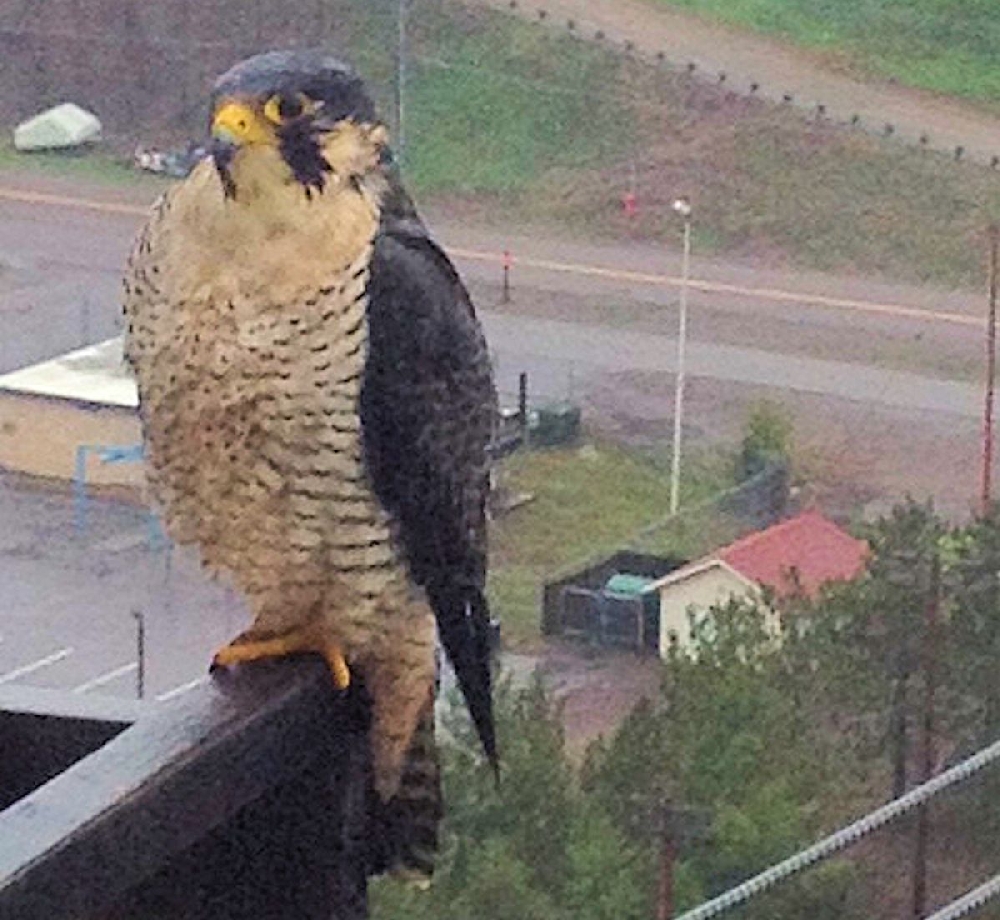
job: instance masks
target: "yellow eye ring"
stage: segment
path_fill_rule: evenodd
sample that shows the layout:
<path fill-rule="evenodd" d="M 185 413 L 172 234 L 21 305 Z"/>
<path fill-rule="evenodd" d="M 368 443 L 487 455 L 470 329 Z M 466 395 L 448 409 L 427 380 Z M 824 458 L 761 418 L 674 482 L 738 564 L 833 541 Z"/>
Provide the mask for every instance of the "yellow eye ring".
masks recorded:
<path fill-rule="evenodd" d="M 312 112 L 315 107 L 311 100 L 302 93 L 291 95 L 274 94 L 264 103 L 263 112 L 266 118 L 274 124 L 279 125 L 289 122 L 303 115 Z"/>

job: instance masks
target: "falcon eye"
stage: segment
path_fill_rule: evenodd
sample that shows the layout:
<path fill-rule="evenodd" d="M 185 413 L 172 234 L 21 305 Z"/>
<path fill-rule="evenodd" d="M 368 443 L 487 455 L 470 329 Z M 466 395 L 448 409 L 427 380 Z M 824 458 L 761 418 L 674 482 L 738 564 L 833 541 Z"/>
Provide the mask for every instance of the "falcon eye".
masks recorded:
<path fill-rule="evenodd" d="M 309 109 L 308 100 L 301 94 L 289 95 L 275 94 L 268 99 L 264 106 L 264 113 L 268 120 L 275 124 L 282 124 L 297 118 Z"/>

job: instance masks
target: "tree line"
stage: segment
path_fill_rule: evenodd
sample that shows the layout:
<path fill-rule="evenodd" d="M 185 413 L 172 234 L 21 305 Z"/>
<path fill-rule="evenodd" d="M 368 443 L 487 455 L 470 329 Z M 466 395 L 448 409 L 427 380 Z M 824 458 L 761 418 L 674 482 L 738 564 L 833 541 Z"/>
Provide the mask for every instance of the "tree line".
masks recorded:
<path fill-rule="evenodd" d="M 648 920 L 663 897 L 664 860 L 671 864 L 669 896 L 676 913 L 717 894 L 1000 737 L 1000 506 L 962 528 L 949 526 L 927 505 L 908 501 L 859 531 L 871 548 L 866 570 L 858 579 L 782 603 L 780 630 L 775 631 L 765 603 L 736 599 L 690 618 L 690 642 L 676 645 L 663 663 L 659 694 L 638 704 L 613 736 L 593 742 L 580 764 L 566 754 L 559 706 L 540 681 L 518 690 L 503 682 L 497 703 L 505 767 L 499 792 L 478 765 L 474 740 L 456 717 L 443 751 L 447 818 L 439 870 L 428 890 L 388 882 L 375 886 L 373 916 L 387 920 L 467 920 Z M 741 911 L 744 918 L 860 918 L 880 914 L 889 888 L 908 885 L 909 863 L 888 880 L 876 878 L 877 859 L 861 847 L 820 866 Z M 934 809 L 940 838 L 960 834 L 961 854 L 995 858 L 998 823 L 991 813 L 1000 778 L 987 774 L 982 781 Z"/>

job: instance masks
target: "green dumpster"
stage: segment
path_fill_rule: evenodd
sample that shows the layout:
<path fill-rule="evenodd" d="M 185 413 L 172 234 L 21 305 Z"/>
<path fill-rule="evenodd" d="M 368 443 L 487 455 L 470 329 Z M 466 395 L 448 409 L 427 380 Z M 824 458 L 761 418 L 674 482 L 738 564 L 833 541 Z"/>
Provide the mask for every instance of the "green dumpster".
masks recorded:
<path fill-rule="evenodd" d="M 650 648 L 657 648 L 659 641 L 659 592 L 646 590 L 655 579 L 631 573 L 616 573 L 607 580 L 603 589 L 605 596 L 627 600 L 637 599 L 641 602 L 642 612 L 642 623 L 638 633 L 638 644 Z"/>
<path fill-rule="evenodd" d="M 532 412 L 529 425 L 529 440 L 532 445 L 541 446 L 554 446 L 572 443 L 579 436 L 581 424 L 581 410 L 579 406 L 564 402 L 541 406 Z"/>
<path fill-rule="evenodd" d="M 626 573 L 616 573 L 609 578 L 604 587 L 607 592 L 632 597 L 641 595 L 648 585 L 652 583 L 653 579 L 643 576 Z"/>

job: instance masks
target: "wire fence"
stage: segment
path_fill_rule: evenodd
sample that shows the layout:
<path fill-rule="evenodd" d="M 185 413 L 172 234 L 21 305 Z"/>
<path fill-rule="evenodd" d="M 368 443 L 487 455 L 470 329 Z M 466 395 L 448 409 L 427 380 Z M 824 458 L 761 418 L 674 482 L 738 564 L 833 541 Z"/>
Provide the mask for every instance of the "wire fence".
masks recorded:
<path fill-rule="evenodd" d="M 201 99 L 215 74 L 240 57 L 272 46 L 329 45 L 343 49 L 363 71 L 396 84 L 384 91 L 384 100 L 399 116 L 400 84 L 407 68 L 431 68 L 569 100 L 578 99 L 581 88 L 570 81 L 560 84 L 551 74 L 534 78 L 491 61 L 480 45 L 472 50 L 475 60 L 454 55 L 461 42 L 429 49 L 423 20 L 441 16 L 440 0 L 373 0 L 362 14 L 337 0 L 316 0 L 295 4 L 294 16 L 280 0 L 216 0 L 195 5 L 193 0 L 170 0 L 120 16 L 111 0 L 49 0 L 43 13 L 26 0 L 9 0 L 0 7 L 0 44 L 6 52 L 1 70 L 13 92 L 0 102 L 2 116 L 33 111 L 60 95 L 79 91 L 88 96 L 98 84 L 85 76 L 88 70 L 114 72 L 106 83 L 115 89 L 103 116 L 113 131 L 134 135 L 136 130 L 157 131 L 163 107 L 142 105 L 166 91 L 185 102 L 173 110 L 170 124 L 193 129 L 201 106 L 188 101 L 190 93 Z M 723 70 L 708 72 L 691 60 L 669 60 L 664 51 L 640 50 L 631 39 L 610 36 L 600 29 L 586 29 L 573 19 L 557 20 L 543 8 L 523 8 L 514 0 L 508 10 L 539 30 L 603 51 L 610 48 L 654 65 L 667 80 L 684 79 L 725 89 L 728 94 L 772 98 L 802 109 L 810 120 L 831 120 L 831 107 L 821 100 L 811 100 L 791 87 L 771 87 L 751 78 L 738 84 Z M 898 134 L 890 112 L 883 118 L 864 117 L 856 112 L 838 119 L 843 123 L 887 138 Z M 939 149 L 960 160 L 971 147 L 963 143 L 942 145 L 930 129 L 907 134 L 908 143 Z M 621 101 L 621 92 L 612 84 L 587 86 L 587 100 Z M 125 105 L 127 119 L 113 110 L 123 88 L 140 95 Z M 147 124 L 135 124 L 134 114 L 146 110 L 151 117 Z M 470 17 L 468 10 L 455 3 L 448 8 L 454 15 Z M 1000 149 L 992 156 L 980 155 L 995 167 L 1000 166 Z M 123 73 L 138 76 L 138 81 L 122 81 Z M 411 30 L 417 40 L 406 39 Z"/>
<path fill-rule="evenodd" d="M 678 511 L 660 518 L 616 543 L 596 548 L 586 556 L 547 575 L 542 592 L 542 630 L 549 635 L 588 632 L 600 642 L 609 632 L 607 619 L 592 605 L 588 605 L 581 618 L 573 616 L 571 607 L 581 608 L 581 590 L 594 598 L 603 591 L 609 578 L 619 572 L 655 579 L 667 574 L 690 560 L 697 559 L 755 530 L 763 529 L 781 518 L 789 509 L 789 470 L 784 462 L 773 462 L 745 480 L 727 489 L 707 493 L 695 483 Z M 641 634 L 637 639 L 630 628 L 622 631 L 614 643 L 641 647 L 644 643 Z M 659 637 L 647 636 L 646 645 L 659 649 Z M 640 633 L 646 627 L 639 622 Z"/>
<path fill-rule="evenodd" d="M 390 20 L 392 8 L 384 2 L 371 5 L 376 11 L 361 28 L 369 32 L 364 41 L 356 41 L 357 27 L 334 31 L 331 12 L 338 4 L 317 0 L 298 15 L 298 30 L 269 14 L 274 4 L 266 0 L 246 5 L 241 14 L 229 20 L 221 37 L 203 37 L 191 13 L 190 0 L 179 0 L 160 5 L 177 10 L 173 17 L 145 17 L 140 14 L 110 30 L 93 28 L 107 16 L 85 14 L 87 9 L 101 10 L 101 0 L 73 5 L 72 15 L 47 17 L 45 26 L 16 13 L 14 5 L 8 5 L 0 19 L 0 42 L 13 47 L 14 54 L 32 59 L 35 80 L 20 87 L 22 97 L 33 84 L 36 98 L 74 91 L 72 81 L 80 77 L 79 55 L 90 63 L 95 48 L 101 56 L 116 53 L 133 58 L 135 74 L 144 78 L 134 90 L 149 93 L 151 82 L 161 86 L 166 76 L 173 89 L 207 88 L 213 72 L 196 59 L 200 52 L 217 61 L 216 71 L 232 58 L 279 44 L 324 44 L 343 45 L 359 68 L 382 75 L 393 69 L 393 80 L 399 81 L 406 67 L 439 69 L 461 77 L 487 78 L 495 83 L 568 100 L 579 96 L 579 87 L 569 83 L 561 85 L 549 78 L 530 78 L 482 59 L 468 60 L 447 56 L 447 52 L 427 53 L 407 48 L 405 62 L 400 56 L 404 47 Z M 607 48 L 607 39 L 602 31 L 585 37 L 571 21 L 560 27 L 542 17 L 537 27 L 562 32 L 577 41 Z M 725 73 L 714 75 L 697 73 L 695 64 L 675 62 L 664 72 L 722 86 L 726 81 Z M 617 102 L 622 95 L 613 87 L 588 87 L 588 99 Z M 892 122 L 866 125 L 857 114 L 848 123 L 886 136 L 894 133 Z M 399 0 L 399 9 L 408 8 L 407 17 L 418 19 L 427 1 Z M 809 108 L 811 117 L 824 119 L 828 108 L 820 101 Z M 38 107 L 45 98 L 14 100 L 14 104 L 23 109 Z M 193 112 L 187 105 L 174 116 L 185 122 Z M 751 82 L 744 92 L 751 97 L 760 91 L 760 84 Z M 631 42 L 620 42 L 620 50 L 635 53 Z M 83 27 L 69 27 L 65 24 L 83 17 Z M 788 102 L 794 101 L 794 94 L 785 91 L 781 95 Z M 921 133 L 920 144 L 926 146 L 931 137 Z M 109 122 L 116 124 L 115 112 L 107 112 Z M 398 101 L 400 88 L 396 85 L 391 93 Z M 166 65 L 171 74 L 155 73 Z M 665 58 L 658 54 L 655 61 L 664 66 Z M 141 128 L 129 120 L 128 128 Z"/>

